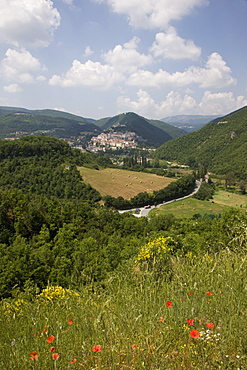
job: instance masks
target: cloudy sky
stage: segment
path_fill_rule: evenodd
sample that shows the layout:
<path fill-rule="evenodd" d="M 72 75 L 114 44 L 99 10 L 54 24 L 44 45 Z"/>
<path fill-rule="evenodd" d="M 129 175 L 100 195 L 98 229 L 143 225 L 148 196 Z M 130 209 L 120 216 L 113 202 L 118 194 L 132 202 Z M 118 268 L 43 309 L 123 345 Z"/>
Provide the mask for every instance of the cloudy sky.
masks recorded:
<path fill-rule="evenodd" d="M 210 114 L 223 115 L 233 111 L 247 104 L 247 0 L 0 0 L 0 105 L 22 107 L 30 109 L 57 109 L 95 119 L 132 111 L 148 118 L 158 118 L 180 114 Z"/>

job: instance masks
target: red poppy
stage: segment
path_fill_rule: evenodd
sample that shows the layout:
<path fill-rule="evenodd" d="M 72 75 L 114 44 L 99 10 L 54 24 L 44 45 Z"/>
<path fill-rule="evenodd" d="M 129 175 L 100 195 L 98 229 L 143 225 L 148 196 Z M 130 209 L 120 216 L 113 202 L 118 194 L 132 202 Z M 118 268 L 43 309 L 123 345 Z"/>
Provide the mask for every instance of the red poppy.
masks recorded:
<path fill-rule="evenodd" d="M 212 293 L 210 292 L 206 292 L 206 295 L 211 296 L 212 296 Z"/>
<path fill-rule="evenodd" d="M 58 360 L 60 356 L 58 353 L 52 353 L 52 360 Z"/>
<path fill-rule="evenodd" d="M 38 355 L 39 356 L 37 352 L 30 352 L 30 360 L 33 360 L 38 359 Z"/>
<path fill-rule="evenodd" d="M 73 319 L 71 318 L 69 319 L 68 320 L 68 324 L 71 325 L 73 324 Z"/>
<path fill-rule="evenodd" d="M 101 345 L 95 345 L 92 347 L 92 351 L 95 352 L 101 352 Z"/>
<path fill-rule="evenodd" d="M 165 318 L 161 316 L 159 319 L 160 322 L 164 322 L 165 320 Z"/>
<path fill-rule="evenodd" d="M 55 347 L 50 347 L 49 353 L 50 352 L 54 352 L 55 351 Z"/>
<path fill-rule="evenodd" d="M 47 331 L 47 326 L 44 326 L 43 332 L 46 333 Z"/>
<path fill-rule="evenodd" d="M 70 362 L 71 364 L 76 362 L 78 360 L 74 358 L 70 360 Z"/>
<path fill-rule="evenodd" d="M 192 295 L 192 292 L 189 292 L 186 294 L 191 295 Z"/>
<path fill-rule="evenodd" d="M 211 329 L 214 328 L 214 324 L 212 323 L 208 323 L 206 324 L 207 328 Z"/>
<path fill-rule="evenodd" d="M 55 337 L 56 336 L 50 335 L 52 336 L 50 336 L 45 340 L 49 343 L 52 343 L 54 341 Z"/>
<path fill-rule="evenodd" d="M 200 332 L 196 330 L 193 330 L 189 333 L 191 337 L 196 339 L 200 337 Z"/>
<path fill-rule="evenodd" d="M 193 326 L 194 324 L 194 319 L 186 319 L 186 320 L 188 324 L 188 326 Z"/>
<path fill-rule="evenodd" d="M 172 302 L 171 301 L 167 301 L 166 304 L 166 306 L 170 308 L 171 306 L 172 308 Z"/>
<path fill-rule="evenodd" d="M 133 344 L 132 347 L 133 348 L 137 348 L 139 346 L 137 344 Z"/>

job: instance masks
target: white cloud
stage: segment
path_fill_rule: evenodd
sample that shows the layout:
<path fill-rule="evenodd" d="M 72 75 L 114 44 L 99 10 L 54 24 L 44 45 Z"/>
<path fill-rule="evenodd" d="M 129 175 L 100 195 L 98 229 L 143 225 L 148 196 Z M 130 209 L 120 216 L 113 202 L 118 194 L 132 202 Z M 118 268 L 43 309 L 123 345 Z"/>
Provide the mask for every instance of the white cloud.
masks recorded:
<path fill-rule="evenodd" d="M 144 90 L 140 89 L 137 94 L 137 100 L 133 101 L 128 97 L 124 96 L 120 96 L 118 99 L 118 105 L 120 110 L 130 111 L 134 111 L 139 114 L 148 117 L 160 119 L 166 116 L 182 114 L 190 114 L 223 115 L 247 105 L 247 100 L 242 96 L 234 97 L 233 92 L 211 93 L 210 91 L 206 91 L 202 99 L 198 102 L 193 98 L 187 94 L 183 95 L 174 91 L 169 92 L 164 100 L 158 103 Z"/>
<path fill-rule="evenodd" d="M 209 4 L 209 0 L 147 0 L 91 0 L 99 3 L 104 3 L 108 4 L 115 13 L 121 14 L 125 14 L 128 16 L 129 22 L 133 27 L 137 27 L 149 29 L 155 28 L 164 29 L 166 28 L 171 20 L 178 20 L 187 15 L 191 13 L 195 7 Z"/>
<path fill-rule="evenodd" d="M 65 3 L 71 5 L 73 4 L 73 0 L 61 0 Z"/>
<path fill-rule="evenodd" d="M 145 70 L 139 70 L 131 75 L 126 84 L 142 87 L 155 87 L 159 88 L 163 86 L 170 85 L 175 87 L 184 86 L 192 84 L 198 84 L 202 88 L 220 88 L 232 85 L 236 83 L 236 80 L 231 75 L 231 70 L 222 58 L 218 53 L 212 53 L 209 57 L 204 68 L 192 66 L 187 69 L 183 72 L 176 72 L 171 74 L 161 69 L 156 73 Z"/>
<path fill-rule="evenodd" d="M 91 46 L 86 46 L 84 53 L 84 56 L 87 57 L 93 54 L 93 52 L 90 47 Z"/>
<path fill-rule="evenodd" d="M 226 64 L 226 63 L 219 54 L 215 52 L 210 55 L 206 64 L 206 68 L 198 71 L 199 73 L 198 79 L 201 80 L 200 86 L 203 88 L 207 88 L 213 86 L 218 87 L 218 88 L 232 85 L 236 83 L 236 80 L 232 78 L 231 74 L 231 70 Z"/>
<path fill-rule="evenodd" d="M 8 92 L 9 93 L 17 93 L 22 91 L 22 90 L 18 84 L 14 83 L 15 84 L 11 84 L 7 86 L 4 86 L 4 91 Z"/>
<path fill-rule="evenodd" d="M 132 101 L 127 97 L 122 96 L 118 98 L 118 104 L 120 109 L 125 109 L 130 111 L 134 111 L 142 115 L 155 118 L 161 118 L 167 115 L 180 114 L 188 114 L 196 108 L 196 101 L 191 97 L 186 94 L 183 98 L 179 93 L 172 91 L 168 93 L 165 100 L 157 104 L 154 99 L 144 90 L 140 89 L 137 94 L 138 99 L 136 101 Z"/>
<path fill-rule="evenodd" d="M 136 49 L 140 40 L 136 37 L 135 37 L 128 42 L 122 45 L 118 45 L 113 49 L 102 55 L 102 59 L 107 63 L 103 64 L 89 60 L 84 64 L 77 60 L 74 60 L 72 66 L 63 76 L 53 75 L 49 82 L 50 85 L 57 85 L 65 87 L 76 86 L 86 86 L 99 89 L 108 89 L 117 83 L 123 82 L 125 79 L 125 74 L 128 75 L 144 65 L 150 64 L 154 61 L 151 55 L 140 54 Z M 86 49 L 88 54 L 91 50 L 88 46 Z"/>
<path fill-rule="evenodd" d="M 57 75 L 53 75 L 49 82 L 49 85 L 66 87 L 81 86 L 93 87 L 93 88 L 106 90 L 111 87 L 116 83 L 121 82 L 124 78 L 121 73 L 116 72 L 112 66 L 107 65 L 103 65 L 98 62 L 93 62 L 89 60 L 84 64 L 77 60 L 74 60 L 72 67 L 68 70 L 66 74 L 61 77 Z"/>
<path fill-rule="evenodd" d="M 169 26 L 166 33 L 156 33 L 155 41 L 150 49 L 150 50 L 154 55 L 156 57 L 168 58 L 173 59 L 187 59 L 196 60 L 200 57 L 201 53 L 201 48 L 197 47 L 192 40 L 185 40 L 178 36 L 176 31 L 174 27 Z"/>
<path fill-rule="evenodd" d="M 0 15 L 0 42 L 5 43 L 13 44 L 17 46 L 35 45 L 36 46 L 46 46 L 50 43 L 54 30 L 60 25 L 60 15 L 56 8 L 53 7 L 53 2 L 50 0 L 1 0 Z"/>
<path fill-rule="evenodd" d="M 200 114 L 208 114 L 219 115 L 231 112 L 240 108 L 247 105 L 247 98 L 246 100 L 244 96 L 238 96 L 235 98 L 232 92 L 230 92 L 212 93 L 211 91 L 206 91 L 200 103 L 199 104 Z"/>
<path fill-rule="evenodd" d="M 112 50 L 108 51 L 107 53 L 103 54 L 103 59 L 109 64 L 113 66 L 115 70 L 131 73 L 129 72 L 133 72 L 138 68 L 152 63 L 153 59 L 151 55 L 147 55 L 141 54 L 136 50 L 140 41 L 138 37 L 134 37 L 133 39 L 126 43 L 122 46 L 118 45 Z"/>
<path fill-rule="evenodd" d="M 32 56 L 26 49 L 22 49 L 19 51 L 12 49 L 8 49 L 6 53 L 6 57 L 2 61 L 0 67 L 0 72 L 3 79 L 20 83 L 29 83 L 33 82 L 36 78 L 36 73 L 40 72 L 46 68 L 40 64 L 39 60 Z M 38 75 L 36 79 L 41 80 L 45 78 L 42 76 Z"/>

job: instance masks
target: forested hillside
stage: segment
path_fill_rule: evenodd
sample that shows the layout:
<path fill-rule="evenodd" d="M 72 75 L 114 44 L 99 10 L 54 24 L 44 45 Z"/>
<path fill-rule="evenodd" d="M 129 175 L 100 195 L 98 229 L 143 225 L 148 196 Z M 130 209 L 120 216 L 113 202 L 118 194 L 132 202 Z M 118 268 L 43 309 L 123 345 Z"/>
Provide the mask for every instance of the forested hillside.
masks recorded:
<path fill-rule="evenodd" d="M 94 134 L 101 131 L 98 127 L 92 123 L 82 119 L 80 120 L 71 115 L 72 116 L 60 112 L 45 110 L 47 111 L 40 111 L 14 112 L 10 111 L 8 115 L 6 110 L 0 109 L 0 139 L 11 137 L 18 137 L 24 135 L 28 135 L 32 134 L 39 135 L 43 134 L 59 138 L 79 137 L 84 133 L 90 133 Z"/>
<path fill-rule="evenodd" d="M 6 188 L 12 188 L 20 189 L 25 193 L 43 194 L 47 196 L 55 196 L 59 198 L 72 199 L 81 199 L 94 202 L 101 198 L 99 193 L 89 185 L 84 184 L 79 172 L 76 167 L 78 165 L 92 166 L 96 169 L 98 165 L 104 166 L 111 163 L 90 153 L 82 153 L 76 149 L 71 149 L 68 144 L 64 141 L 48 137 L 35 136 L 31 137 L 24 137 L 18 140 L 10 141 L 0 140 L 0 186 Z"/>
<path fill-rule="evenodd" d="M 206 166 L 209 170 L 219 174 L 225 174 L 231 171 L 239 178 L 245 179 L 247 175 L 247 163 L 245 159 L 247 156 L 247 106 L 224 117 L 211 122 L 199 130 L 178 138 L 166 143 L 158 148 L 155 154 L 158 158 L 177 161 L 183 164 L 187 164 L 195 168 L 200 164 Z"/>
<path fill-rule="evenodd" d="M 196 220 L 188 220 L 177 219 L 171 215 L 159 216 L 149 220 L 145 218 L 136 218 L 132 215 L 119 213 L 101 208 L 94 208 L 82 201 L 78 200 L 74 202 L 51 197 L 25 194 L 20 190 L 0 190 L 0 297 L 7 297 L 13 295 L 17 286 L 19 291 L 32 287 L 44 288 L 48 282 L 52 285 L 58 285 L 80 289 L 86 284 L 103 284 L 109 274 L 125 266 L 148 240 L 162 236 L 168 237 L 169 248 L 173 255 L 195 255 L 199 253 L 214 253 L 223 248 L 235 249 L 246 243 L 246 238 L 241 232 L 243 224 L 247 222 L 245 213 L 238 211 L 230 211 L 222 217 L 217 217 L 213 220 L 208 217 L 203 217 Z"/>
<path fill-rule="evenodd" d="M 131 112 L 129 112 L 112 117 L 106 120 L 99 120 L 99 125 L 100 123 L 102 129 L 106 130 L 117 124 L 119 125 L 117 129 L 120 131 L 122 130 L 126 130 L 135 132 L 138 136 L 142 137 L 146 145 L 157 147 L 170 140 L 174 137 L 178 136 L 183 134 L 183 132 L 176 128 L 172 127 L 164 123 L 160 122 L 160 124 L 163 128 L 160 127 L 152 121 Z M 169 128 L 166 130 L 167 126 Z M 94 123 L 97 124 L 97 121 Z"/>
<path fill-rule="evenodd" d="M 118 130 L 130 131 L 134 131 L 147 146 L 151 146 L 158 147 L 167 141 L 180 136 L 186 132 L 161 121 L 147 119 L 131 112 L 122 114 L 112 117 L 96 120 L 75 115 L 69 113 L 51 109 L 35 110 L 30 110 L 23 108 L 1 106 L 0 109 L 0 139 L 20 137 L 24 135 L 45 135 L 58 138 L 80 138 L 84 137 L 85 141 L 89 141 L 91 137 L 99 134 L 103 130 L 111 128 L 115 124 L 119 124 Z M 123 124 L 125 127 L 123 130 Z"/>

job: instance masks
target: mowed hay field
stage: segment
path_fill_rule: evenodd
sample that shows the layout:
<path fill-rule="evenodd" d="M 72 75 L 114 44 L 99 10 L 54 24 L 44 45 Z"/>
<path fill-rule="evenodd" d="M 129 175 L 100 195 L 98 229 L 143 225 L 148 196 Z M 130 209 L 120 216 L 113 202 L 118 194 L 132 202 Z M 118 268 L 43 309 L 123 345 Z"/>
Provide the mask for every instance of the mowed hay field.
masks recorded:
<path fill-rule="evenodd" d="M 153 174 L 123 170 L 116 168 L 108 168 L 100 170 L 91 169 L 84 167 L 78 167 L 81 175 L 85 183 L 90 184 L 94 188 L 99 191 L 102 196 L 109 195 L 115 197 L 121 196 L 125 199 L 129 199 L 141 192 L 152 192 L 163 188 L 170 184 L 171 182 L 176 180 L 176 179 L 159 176 Z"/>

